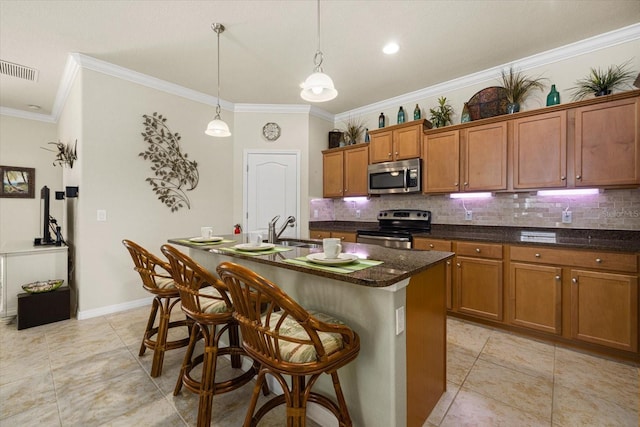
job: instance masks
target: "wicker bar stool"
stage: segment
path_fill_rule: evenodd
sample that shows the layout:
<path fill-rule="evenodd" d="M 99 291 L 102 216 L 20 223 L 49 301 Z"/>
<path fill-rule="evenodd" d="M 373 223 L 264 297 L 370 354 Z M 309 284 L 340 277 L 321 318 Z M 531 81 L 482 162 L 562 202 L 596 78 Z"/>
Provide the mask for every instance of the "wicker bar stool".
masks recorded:
<path fill-rule="evenodd" d="M 147 348 L 154 351 L 150 376 L 155 377 L 161 375 L 165 351 L 187 346 L 189 342 L 188 336 L 190 328 L 188 320 L 171 321 L 171 313 L 174 307 L 180 300 L 180 296 L 170 272 L 169 264 L 148 251 L 143 247 L 132 241 L 126 239 L 121 242 L 128 250 L 135 265 L 134 270 L 138 272 L 142 280 L 143 288 L 154 295 L 151 310 L 138 355 L 143 356 Z M 186 326 L 186 337 L 178 340 L 168 341 L 167 336 L 170 328 Z M 159 310 L 158 326 L 154 326 Z"/>
<path fill-rule="evenodd" d="M 244 427 L 255 426 L 265 414 L 279 405 L 286 404 L 286 426 L 291 427 L 304 427 L 306 423 L 306 407 L 308 401 L 324 406 L 335 415 L 341 427 L 351 426 L 352 423 L 339 381 L 337 370 L 357 357 L 360 347 L 359 336 L 347 326 L 325 314 L 305 310 L 277 286 L 245 267 L 229 262 L 223 262 L 217 267 L 217 272 L 225 283 L 234 302 L 234 317 L 239 323 L 245 350 L 251 357 L 260 362 L 260 370 L 244 423 Z M 272 375 L 282 387 L 284 394 L 274 397 L 265 403 L 255 412 L 261 386 L 266 380 L 266 374 Z M 331 374 L 337 404 L 326 396 L 311 391 L 321 373 Z M 290 376 L 292 386 L 288 386 L 285 376 Z"/>
<path fill-rule="evenodd" d="M 170 262 L 172 273 L 181 296 L 182 308 L 188 317 L 194 321 L 191 332 L 189 345 L 186 352 L 179 377 L 174 392 L 174 396 L 179 393 L 183 385 L 193 392 L 199 394 L 199 404 L 197 422 L 198 427 L 209 427 L 211 423 L 213 396 L 237 389 L 248 382 L 257 374 L 259 365 L 253 360 L 251 368 L 228 380 L 217 382 L 215 380 L 217 361 L 218 356 L 230 355 L 232 368 L 241 368 L 242 362 L 241 357 L 247 355 L 240 343 L 238 325 L 232 315 L 232 304 L 224 284 L 192 259 L 170 245 L 163 245 L 161 250 Z M 204 353 L 194 358 L 193 354 L 196 343 L 202 337 L 204 341 Z M 220 339 L 224 332 L 228 332 L 229 346 L 219 347 Z M 191 377 L 192 370 L 202 363 L 202 372 L 199 379 Z M 270 392 L 266 386 L 262 389 L 266 395 Z"/>

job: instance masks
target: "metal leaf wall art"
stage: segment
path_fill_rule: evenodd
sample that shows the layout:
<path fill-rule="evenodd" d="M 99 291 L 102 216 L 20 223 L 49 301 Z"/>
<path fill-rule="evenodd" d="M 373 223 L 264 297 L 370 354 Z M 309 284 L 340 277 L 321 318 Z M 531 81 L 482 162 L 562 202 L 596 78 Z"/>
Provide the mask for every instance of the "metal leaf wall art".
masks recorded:
<path fill-rule="evenodd" d="M 155 111 L 152 116 L 143 115 L 145 131 L 141 134 L 147 144 L 147 149 L 138 155 L 151 162 L 151 169 L 156 177 L 146 178 L 159 200 L 174 212 L 183 207 L 190 209 L 190 202 L 186 192 L 196 188 L 199 180 L 199 174 L 197 168 L 197 162 L 187 160 L 188 154 L 182 153 L 179 143 L 181 136 L 177 133 L 172 133 L 165 123 L 167 119 Z"/>

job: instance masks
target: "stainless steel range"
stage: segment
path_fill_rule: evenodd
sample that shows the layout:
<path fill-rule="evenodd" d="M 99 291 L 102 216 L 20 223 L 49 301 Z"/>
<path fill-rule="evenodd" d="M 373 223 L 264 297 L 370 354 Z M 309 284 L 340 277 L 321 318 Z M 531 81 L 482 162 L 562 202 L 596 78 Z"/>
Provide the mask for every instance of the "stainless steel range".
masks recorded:
<path fill-rule="evenodd" d="M 413 245 L 413 234 L 429 232 L 431 229 L 431 212 L 426 210 L 404 209 L 400 210 L 384 210 L 378 213 L 378 222 L 379 228 L 370 230 L 357 230 L 357 243 L 373 244 L 393 248 L 411 248 Z"/>

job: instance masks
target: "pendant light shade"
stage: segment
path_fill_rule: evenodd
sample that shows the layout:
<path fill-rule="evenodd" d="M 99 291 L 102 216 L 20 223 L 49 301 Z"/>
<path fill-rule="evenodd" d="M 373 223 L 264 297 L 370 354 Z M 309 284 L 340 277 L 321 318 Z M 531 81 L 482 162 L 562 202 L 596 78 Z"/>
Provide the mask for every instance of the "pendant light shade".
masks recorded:
<path fill-rule="evenodd" d="M 220 113 L 221 109 L 220 104 L 220 33 L 224 32 L 225 28 L 222 24 L 217 23 L 213 23 L 211 27 L 213 31 L 217 33 L 217 99 L 216 114 L 213 120 L 209 122 L 205 134 L 215 137 L 227 137 L 231 135 L 228 125 L 220 118 Z"/>
<path fill-rule="evenodd" d="M 323 58 L 323 54 L 320 48 L 320 2 L 317 0 L 317 20 L 318 42 L 318 47 L 314 57 L 314 71 L 305 81 L 301 86 L 302 88 L 300 95 L 303 100 L 311 102 L 323 102 L 335 99 L 338 93 L 331 78 L 323 72 L 322 66 Z"/>

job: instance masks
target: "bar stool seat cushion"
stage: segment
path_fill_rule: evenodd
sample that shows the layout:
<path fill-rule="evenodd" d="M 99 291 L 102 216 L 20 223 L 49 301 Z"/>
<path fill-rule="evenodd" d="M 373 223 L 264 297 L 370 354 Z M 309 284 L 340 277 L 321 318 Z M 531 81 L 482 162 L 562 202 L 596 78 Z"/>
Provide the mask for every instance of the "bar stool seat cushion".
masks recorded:
<path fill-rule="evenodd" d="M 311 339 L 305 330 L 296 320 L 289 317 L 285 317 L 278 329 L 279 333 L 284 339 L 278 340 L 279 350 L 282 358 L 291 363 L 306 363 L 318 361 L 317 353 L 313 345 L 300 343 L 287 340 L 286 338 L 305 340 Z M 342 336 L 337 333 L 330 333 L 318 331 L 318 335 L 326 352 L 327 356 L 340 350 L 344 347 Z M 307 310 L 312 316 L 321 321 L 327 323 L 344 325 L 343 322 L 329 315 L 319 312 L 311 310 Z M 273 312 L 270 316 L 269 323 L 270 327 L 275 329 L 282 316 L 282 312 Z M 264 316 L 262 322 L 266 323 Z"/>
<path fill-rule="evenodd" d="M 155 276 L 154 279 L 156 286 L 160 289 L 177 289 L 175 285 L 175 281 L 171 278 L 168 278 L 159 276 Z"/>
<path fill-rule="evenodd" d="M 223 313 L 228 311 L 228 307 L 224 300 L 221 298 L 221 294 L 215 287 L 211 286 L 207 286 L 202 288 L 198 290 L 198 298 L 200 302 L 200 306 L 203 313 L 213 314 L 214 313 Z M 207 298 L 207 296 L 213 297 L 215 298 Z"/>

